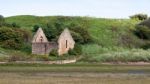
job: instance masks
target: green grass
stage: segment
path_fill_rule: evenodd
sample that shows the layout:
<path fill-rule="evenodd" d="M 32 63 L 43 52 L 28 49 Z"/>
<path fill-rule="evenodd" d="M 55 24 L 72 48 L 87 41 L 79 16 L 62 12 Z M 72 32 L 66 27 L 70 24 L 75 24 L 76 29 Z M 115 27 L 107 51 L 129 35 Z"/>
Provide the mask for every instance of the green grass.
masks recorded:
<path fill-rule="evenodd" d="M 135 73 L 137 72 L 145 73 L 149 73 L 150 71 L 150 65 L 146 65 L 142 66 L 138 65 L 113 65 L 97 64 L 72 64 L 56 65 L 40 64 L 20 64 L 10 63 L 8 64 L 0 64 L 0 72 L 24 72 L 22 73 L 29 72 L 33 73 L 46 72 L 81 72 L 85 73 L 83 72 L 101 73 L 133 73 L 131 72 Z"/>
<path fill-rule="evenodd" d="M 134 30 L 134 27 L 139 21 L 127 19 L 106 19 L 100 18 L 84 17 L 73 17 L 57 16 L 47 16 L 43 17 L 27 15 L 19 15 L 21 16 L 16 16 L 8 17 L 6 18 L 6 22 L 11 23 L 15 22 L 15 23 L 19 25 L 23 28 L 30 29 L 30 30 L 32 29 L 34 25 L 38 25 L 42 26 L 47 24 L 48 23 L 52 23 L 56 21 L 59 17 L 64 18 L 64 19 L 63 23 L 65 23 L 65 25 L 70 25 L 68 24 L 75 23 L 81 25 L 89 25 L 88 31 L 89 29 L 90 34 L 96 42 L 97 43 L 101 45 L 106 47 L 111 46 L 116 46 L 118 41 L 119 36 L 123 34 L 127 34 L 126 35 L 131 34 L 131 35 L 131 37 L 136 38 L 134 37 L 135 36 L 130 33 L 133 33 L 128 31 L 130 30 Z M 105 42 L 106 40 L 107 42 L 107 43 Z"/>
<path fill-rule="evenodd" d="M 88 62 L 142 62 L 140 61 L 145 62 L 149 62 L 150 60 L 150 50 L 137 49 L 133 49 L 118 47 L 112 47 L 108 48 L 104 47 L 105 48 L 98 46 L 100 45 L 93 44 L 95 45 L 84 45 L 83 48 L 83 58 L 79 61 Z"/>
<path fill-rule="evenodd" d="M 136 37 L 133 32 L 135 29 L 135 25 L 139 23 L 141 21 L 126 19 L 106 19 L 102 18 L 82 17 L 75 17 L 55 16 L 47 16 L 43 17 L 27 15 L 21 15 L 19 16 L 6 17 L 6 22 L 11 23 L 15 22 L 16 23 L 21 26 L 21 28 L 32 30 L 34 25 L 38 25 L 42 26 L 47 24 L 48 23 L 53 23 L 60 17 L 64 19 L 65 26 L 66 25 L 70 25 L 68 24 L 75 23 L 83 26 L 86 25 L 86 26 L 89 25 L 87 28 L 92 38 L 93 42 L 89 44 L 83 45 L 82 44 L 83 50 L 83 59 L 81 59 L 81 61 L 96 62 L 108 62 L 113 61 L 117 62 L 119 61 L 123 62 L 134 61 L 142 61 L 149 62 L 150 60 L 150 54 L 149 50 L 138 49 L 146 42 Z M 0 56 L 3 55 L 0 51 Z"/>
<path fill-rule="evenodd" d="M 64 21 L 62 22 L 66 25 L 65 26 L 72 24 L 70 23 L 73 23 L 84 26 L 87 25 L 85 26 L 89 25 L 88 28 L 87 28 L 95 43 L 104 47 L 122 46 L 125 47 L 138 46 L 138 43 L 141 41 L 133 34 L 132 30 L 136 29 L 134 27 L 139 21 L 127 19 L 105 19 L 101 18 L 83 17 L 74 17 L 56 16 L 47 16 L 43 17 L 27 15 L 19 15 L 21 16 L 16 16 L 8 17 L 6 18 L 6 22 L 11 23 L 15 22 L 15 23 L 19 25 L 23 28 L 27 29 L 32 30 L 34 25 L 38 25 L 42 26 L 42 27 L 48 23 L 54 23 L 59 17 L 63 18 Z M 130 39 L 129 43 L 128 40 L 125 44 L 121 38 L 128 38 Z M 128 45 L 125 45 L 126 44 Z"/>
<path fill-rule="evenodd" d="M 110 47 L 123 45 L 121 41 L 123 41 L 120 39 L 124 36 L 125 37 L 126 35 L 126 38 L 129 34 L 129 38 L 133 38 L 130 40 L 137 41 L 139 40 L 134 36 L 136 35 L 133 35 L 131 31 L 135 29 L 134 27 L 136 23 L 137 25 L 138 21 L 137 21 L 126 19 L 118 20 L 120 19 L 93 19 L 92 18 L 91 23 L 89 30 L 90 33 L 96 43 L 104 47 Z M 129 44 L 131 44 L 130 42 Z"/>
<path fill-rule="evenodd" d="M 117 83 L 122 84 L 141 84 L 141 83 L 145 84 L 149 84 L 150 79 L 149 78 L 150 69 L 150 65 L 114 65 L 96 64 L 73 64 L 57 65 L 39 64 L 21 64 L 10 63 L 6 64 L 0 64 L 0 83 L 3 84 L 44 84 L 42 83 L 46 84 L 50 83 L 55 84 L 119 84 Z"/>
<path fill-rule="evenodd" d="M 13 73 L 9 72 L 11 73 L 0 73 L 0 83 L 3 84 L 50 84 L 48 83 L 53 84 L 149 84 L 150 79 L 148 74 L 146 75 L 137 75 L 123 74 L 125 75 L 119 74 L 102 74 L 86 73 L 87 74 L 83 73 L 71 73 L 73 74 L 69 73 L 39 73 L 35 74 L 25 73 L 27 74 L 19 73 Z"/>

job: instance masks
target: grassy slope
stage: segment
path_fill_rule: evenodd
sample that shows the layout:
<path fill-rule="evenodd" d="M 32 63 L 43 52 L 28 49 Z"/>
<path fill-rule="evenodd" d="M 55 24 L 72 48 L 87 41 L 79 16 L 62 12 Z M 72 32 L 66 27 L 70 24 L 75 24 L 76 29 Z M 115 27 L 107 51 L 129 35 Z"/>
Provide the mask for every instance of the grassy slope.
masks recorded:
<path fill-rule="evenodd" d="M 138 21 L 126 19 L 107 19 L 99 18 L 81 17 L 72 17 L 72 18 L 65 22 L 65 24 L 69 24 L 72 22 L 79 23 L 77 24 L 83 25 L 85 19 L 90 24 L 90 28 L 89 26 L 88 30 L 94 41 L 94 43 L 85 45 L 83 45 L 83 53 L 85 56 L 86 60 L 91 61 L 108 61 L 109 59 L 116 60 L 116 61 L 121 59 L 128 60 L 132 60 L 136 59 L 136 61 L 140 60 L 149 61 L 150 55 L 149 51 L 145 51 L 136 49 L 128 49 L 128 47 L 130 47 L 132 48 L 140 45 L 137 43 L 141 43 L 141 39 L 140 41 L 133 33 L 134 27 L 138 22 Z M 15 16 L 6 18 L 6 22 L 12 23 L 14 22 L 21 26 L 23 28 L 31 30 L 35 24 L 43 26 L 44 25 L 49 22 L 53 22 L 60 16 L 47 16 L 43 17 L 33 16 L 25 15 L 27 16 Z M 134 56 L 130 59 L 128 59 L 129 54 Z M 147 53 L 144 53 L 145 52 Z M 102 59 L 103 58 L 105 59 Z M 91 60 L 92 59 L 94 60 Z"/>
<path fill-rule="evenodd" d="M 128 33 L 129 28 L 130 29 L 134 29 L 134 25 L 137 23 L 135 21 L 127 20 L 129 19 L 124 20 L 120 20 L 106 19 L 93 19 L 92 18 L 91 23 L 92 21 L 91 26 L 89 30 L 94 39 L 98 42 L 97 43 L 101 45 L 106 47 L 111 46 L 111 47 L 113 46 L 117 46 L 117 42 L 120 34 L 127 33 L 125 34 L 129 34 L 130 32 Z"/>
<path fill-rule="evenodd" d="M 136 21 L 132 21 L 128 19 L 124 19 L 120 20 L 114 19 L 108 19 L 96 18 L 80 17 L 71 17 L 73 18 L 69 21 L 66 21 L 66 24 L 69 24 L 71 22 L 75 22 L 80 24 L 81 26 L 84 20 L 82 22 L 82 19 L 84 19 L 89 22 L 90 26 L 89 31 L 95 42 L 100 45 L 106 47 L 118 46 L 118 41 L 120 34 L 130 34 L 132 35 L 129 35 L 135 39 L 137 38 L 135 37 L 131 34 L 131 32 L 129 32 L 130 29 L 134 29 L 134 25 L 138 22 Z M 47 23 L 55 21 L 55 19 L 59 16 L 47 16 L 43 17 L 33 16 L 25 15 L 27 16 L 15 16 L 6 18 L 6 22 L 11 23 L 15 22 L 17 24 L 24 28 L 32 30 L 33 26 L 37 24 L 38 25 L 42 25 L 40 26 L 47 24 Z"/>

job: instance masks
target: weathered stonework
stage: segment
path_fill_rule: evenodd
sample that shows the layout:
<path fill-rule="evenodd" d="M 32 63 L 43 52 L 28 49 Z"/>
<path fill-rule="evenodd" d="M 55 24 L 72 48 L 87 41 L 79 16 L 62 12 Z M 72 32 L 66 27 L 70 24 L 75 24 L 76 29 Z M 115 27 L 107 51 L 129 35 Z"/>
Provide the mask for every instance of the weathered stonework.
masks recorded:
<path fill-rule="evenodd" d="M 48 43 L 48 41 L 42 29 L 43 28 L 39 28 L 33 38 L 32 43 Z"/>
<path fill-rule="evenodd" d="M 61 34 L 58 40 L 58 47 L 57 44 L 56 42 L 48 42 L 48 41 L 42 29 L 43 28 L 39 28 L 35 35 L 34 36 L 32 42 L 32 54 L 37 54 L 42 55 L 49 54 L 52 49 L 56 49 L 58 48 L 58 54 L 61 55 L 67 53 L 68 53 L 69 48 L 70 49 L 73 49 L 74 47 L 75 42 L 72 37 L 68 29 L 65 29 Z"/>
<path fill-rule="evenodd" d="M 70 49 L 73 49 L 74 47 L 75 42 L 72 37 L 68 29 L 66 28 L 61 34 L 58 40 L 58 54 L 61 55 L 67 53 L 68 53 L 69 48 Z"/>
<path fill-rule="evenodd" d="M 40 27 L 34 36 L 32 42 L 32 54 L 37 54 L 42 55 L 49 54 L 52 49 L 57 48 L 57 44 L 53 42 L 48 42 L 48 41 L 42 29 Z"/>
<path fill-rule="evenodd" d="M 57 44 L 55 43 L 51 43 L 53 42 L 49 43 L 32 43 L 32 54 L 36 54 L 43 55 L 49 54 L 51 50 L 57 48 Z"/>

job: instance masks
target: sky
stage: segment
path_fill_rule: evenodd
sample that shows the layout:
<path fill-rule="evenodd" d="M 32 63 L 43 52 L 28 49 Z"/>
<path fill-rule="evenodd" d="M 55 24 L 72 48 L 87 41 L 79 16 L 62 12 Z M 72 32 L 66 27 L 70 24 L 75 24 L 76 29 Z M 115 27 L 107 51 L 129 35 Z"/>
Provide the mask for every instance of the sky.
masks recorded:
<path fill-rule="evenodd" d="M 20 15 L 27 15 L 46 16 L 54 16 L 58 15 L 69 16 L 87 16 L 91 17 L 110 18 L 127 18 L 132 15 L 139 13 L 141 13 L 148 14 L 150 17 L 150 0 L 0 0 L 0 15 L 3 15 L 4 17 Z"/>

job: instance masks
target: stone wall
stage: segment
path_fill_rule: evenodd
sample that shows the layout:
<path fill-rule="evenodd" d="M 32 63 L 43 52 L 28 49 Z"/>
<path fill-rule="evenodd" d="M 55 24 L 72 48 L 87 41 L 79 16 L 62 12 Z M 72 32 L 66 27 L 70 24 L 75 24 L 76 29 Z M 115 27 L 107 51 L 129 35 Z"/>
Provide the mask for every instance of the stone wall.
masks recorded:
<path fill-rule="evenodd" d="M 61 34 L 58 40 L 58 45 L 59 43 L 58 48 L 58 54 L 60 55 L 64 55 L 62 54 L 68 53 L 69 50 L 74 48 L 75 42 L 72 37 L 68 29 L 65 29 Z"/>
<path fill-rule="evenodd" d="M 32 43 L 32 54 L 36 54 L 43 55 L 49 54 L 52 49 L 56 49 L 57 48 L 57 44 L 53 42 L 49 43 L 50 42 L 46 43 Z"/>

